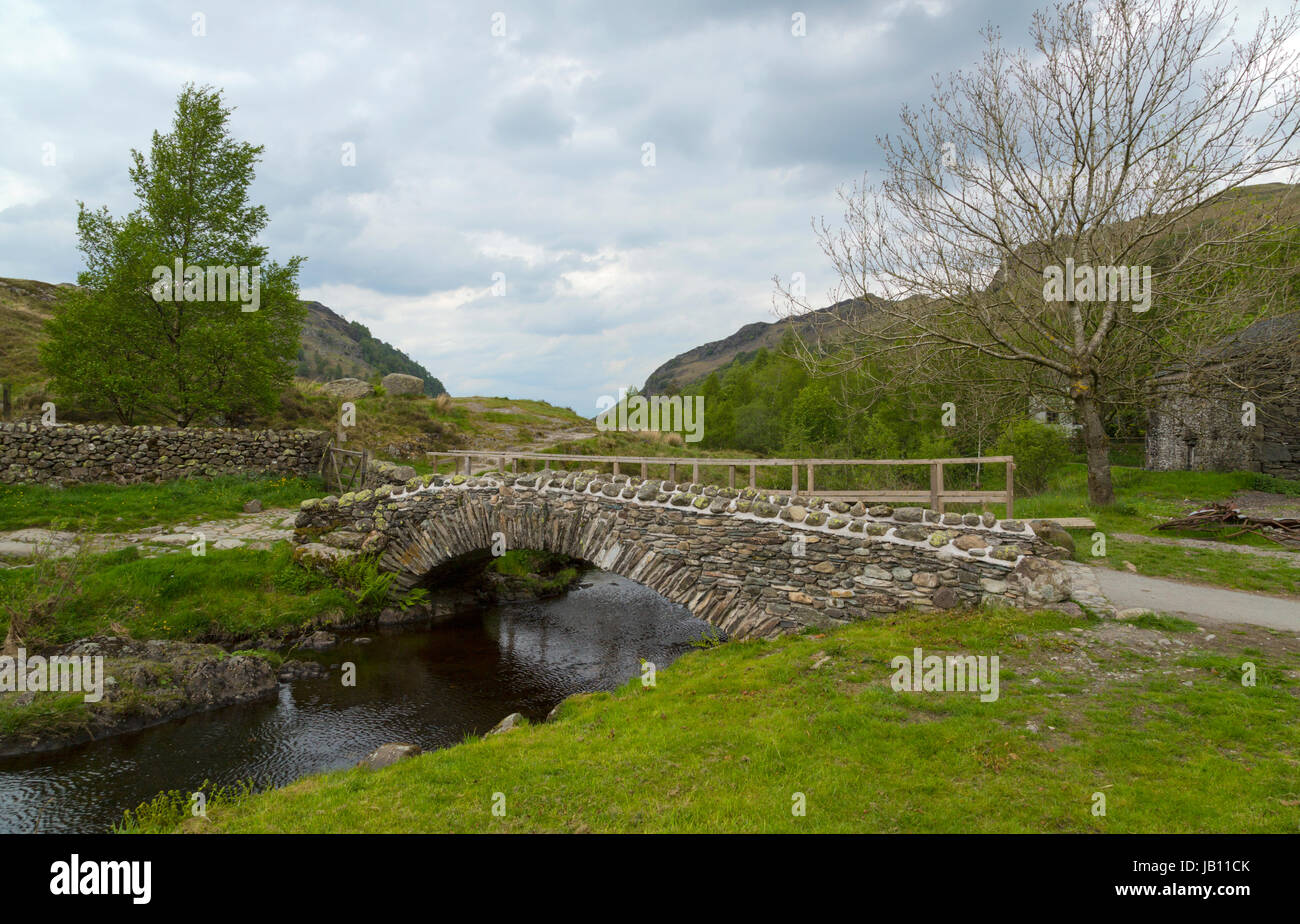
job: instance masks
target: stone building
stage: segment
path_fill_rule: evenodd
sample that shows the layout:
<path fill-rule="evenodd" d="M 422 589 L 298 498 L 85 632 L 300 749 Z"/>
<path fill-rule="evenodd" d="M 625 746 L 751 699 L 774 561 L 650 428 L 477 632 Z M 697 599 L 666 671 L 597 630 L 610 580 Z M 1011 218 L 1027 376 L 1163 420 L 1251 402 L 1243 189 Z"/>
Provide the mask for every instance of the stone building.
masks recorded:
<path fill-rule="evenodd" d="M 1247 470 L 1300 480 L 1300 312 L 1258 321 L 1221 346 L 1214 358 L 1213 378 L 1239 383 L 1238 387 L 1221 386 L 1211 391 L 1191 386 L 1187 370 L 1169 370 L 1156 377 L 1158 399 L 1149 412 L 1146 439 L 1146 468 L 1153 470 Z"/>

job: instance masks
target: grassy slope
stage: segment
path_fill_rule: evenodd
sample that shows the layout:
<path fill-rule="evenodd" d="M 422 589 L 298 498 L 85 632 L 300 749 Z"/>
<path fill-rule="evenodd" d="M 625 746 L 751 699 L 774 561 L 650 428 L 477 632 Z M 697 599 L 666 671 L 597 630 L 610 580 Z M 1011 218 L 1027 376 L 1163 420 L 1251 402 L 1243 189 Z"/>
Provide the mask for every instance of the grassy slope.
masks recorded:
<path fill-rule="evenodd" d="M 36 349 L 44 337 L 43 328 L 53 302 L 60 292 L 59 286 L 28 280 L 0 279 L 0 331 L 4 332 L 0 340 L 0 379 L 13 387 L 15 399 L 26 389 L 43 379 Z"/>
<path fill-rule="evenodd" d="M 282 542 L 269 551 L 238 549 L 225 551 L 209 548 L 201 558 L 184 552 L 143 559 L 135 548 L 87 558 L 71 579 L 73 589 L 49 615 L 25 626 L 25 642 L 34 651 L 97 634 L 118 634 L 110 628 L 116 622 L 124 626 L 133 638 L 186 640 L 241 639 L 275 631 L 309 627 L 319 616 L 346 617 L 358 612 L 354 598 L 324 578 L 292 563 L 290 545 Z M 45 599 L 49 595 L 32 585 L 40 578 L 34 569 L 0 569 L 0 600 Z M 8 628 L 8 617 L 0 611 L 0 639 Z"/>
<path fill-rule="evenodd" d="M 281 507 L 296 508 L 303 499 L 322 496 L 323 484 L 319 478 L 303 478 L 289 475 L 257 477 L 231 475 L 207 479 L 185 479 L 157 484 L 130 485 L 88 484 L 57 489 L 39 485 L 0 485 L 0 532 L 32 527 L 99 532 L 123 532 L 199 518 L 208 519 L 235 517 L 249 500 L 260 499 L 265 508 Z"/>
<path fill-rule="evenodd" d="M 1240 653 L 1198 651 L 1204 636 L 1180 633 L 1192 642 L 1177 661 L 1157 663 L 1140 648 L 1091 647 L 1071 626 L 1097 627 L 1083 618 L 1002 609 L 955 615 L 906 614 L 851 626 L 824 636 L 738 643 L 689 654 L 658 674 L 658 687 L 644 690 L 636 680 L 614 694 L 594 694 L 566 702 L 557 721 L 431 753 L 380 771 L 352 770 L 305 778 L 283 789 L 209 808 L 207 820 L 145 812 L 140 829 L 238 832 L 595 832 L 1194 831 L 1296 831 L 1300 815 L 1296 770 L 1300 752 L 1293 730 L 1297 694 L 1296 651 L 1250 655 L 1262 671 L 1255 689 L 1237 683 Z M 1001 699 L 985 705 L 969 693 L 893 693 L 890 659 L 918 645 L 936 653 L 998 653 L 1002 661 Z M 1084 677 L 1061 664 L 1083 652 L 1101 667 Z M 791 815 L 793 793 L 807 796 L 807 817 Z M 1108 797 L 1106 817 L 1090 813 L 1095 791 Z M 1110 625 L 1114 629 L 1170 639 L 1180 634 Z M 493 793 L 505 794 L 506 816 L 492 815 Z"/>

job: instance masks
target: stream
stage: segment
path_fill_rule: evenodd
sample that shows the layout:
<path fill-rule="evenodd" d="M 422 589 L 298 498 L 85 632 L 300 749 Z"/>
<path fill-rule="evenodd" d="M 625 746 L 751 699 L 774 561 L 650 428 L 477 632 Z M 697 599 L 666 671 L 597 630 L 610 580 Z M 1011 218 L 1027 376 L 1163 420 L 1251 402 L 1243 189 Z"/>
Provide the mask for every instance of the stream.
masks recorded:
<path fill-rule="evenodd" d="M 643 657 L 663 669 L 712 629 L 646 587 L 595 569 L 583 576 L 583 586 L 555 599 L 482 608 L 438 624 L 370 631 L 365 645 L 344 634 L 333 651 L 293 656 L 336 666 L 326 678 L 280 684 L 276 701 L 230 707 L 60 751 L 0 759 L 0 832 L 103 832 L 121 820 L 123 812 L 165 790 L 194 791 L 206 780 L 220 786 L 250 780 L 259 788 L 284 785 L 304 775 L 353 765 L 381 743 L 411 742 L 431 751 L 487 731 L 509 713 L 518 712 L 539 723 L 558 702 L 574 693 L 614 689 L 639 673 Z M 337 665 L 348 660 L 356 665 L 356 687 L 342 687 Z"/>

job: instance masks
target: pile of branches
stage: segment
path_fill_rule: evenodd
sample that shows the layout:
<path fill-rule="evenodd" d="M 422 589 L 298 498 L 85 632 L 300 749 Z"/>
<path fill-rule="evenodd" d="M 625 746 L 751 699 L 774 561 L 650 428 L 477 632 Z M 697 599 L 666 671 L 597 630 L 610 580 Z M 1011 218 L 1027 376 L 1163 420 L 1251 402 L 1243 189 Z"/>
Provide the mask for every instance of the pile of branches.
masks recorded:
<path fill-rule="evenodd" d="M 1194 511 L 1186 516 L 1169 520 L 1156 526 L 1155 530 L 1202 530 L 1238 527 L 1223 538 L 1232 538 L 1248 532 L 1252 532 L 1279 543 L 1300 542 L 1300 518 L 1274 518 L 1242 514 L 1239 508 L 1226 503 L 1213 503 L 1208 507 Z"/>

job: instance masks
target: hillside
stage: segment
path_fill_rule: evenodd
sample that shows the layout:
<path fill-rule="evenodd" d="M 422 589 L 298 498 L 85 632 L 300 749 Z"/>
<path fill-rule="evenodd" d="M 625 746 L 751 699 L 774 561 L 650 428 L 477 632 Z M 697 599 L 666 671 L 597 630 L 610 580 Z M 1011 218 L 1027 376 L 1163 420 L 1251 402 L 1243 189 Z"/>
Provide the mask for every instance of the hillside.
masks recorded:
<path fill-rule="evenodd" d="M 372 336 L 368 328 L 358 322 L 347 320 L 323 304 L 312 301 L 303 303 L 309 312 L 303 328 L 296 373 L 299 377 L 322 382 L 344 377 L 352 377 L 367 380 L 390 373 L 405 373 L 425 379 L 425 394 L 433 397 L 446 392 L 441 382 L 424 367 L 393 346 Z"/>
<path fill-rule="evenodd" d="M 823 337 L 837 325 L 830 316 L 841 308 L 844 302 L 830 307 L 811 312 L 794 319 L 784 319 L 773 322 L 755 322 L 744 326 L 728 337 L 696 347 L 673 358 L 656 369 L 647 378 L 641 390 L 643 394 L 672 394 L 701 381 L 714 371 L 724 367 L 736 360 L 745 361 L 760 348 L 775 349 L 788 331 L 793 330 L 804 336 L 813 336 L 814 329 L 819 329 Z"/>
<path fill-rule="evenodd" d="M 303 303 L 308 311 L 304 324 L 295 374 L 301 378 L 322 382 L 347 376 L 367 380 L 393 372 L 415 375 L 425 380 L 425 393 L 432 397 L 446 392 L 443 384 L 424 367 L 393 346 L 374 337 L 364 325 L 344 318 L 323 304 L 313 301 Z M 0 382 L 11 384 L 16 395 L 40 383 L 44 378 L 38 359 L 37 350 L 45 320 L 50 316 L 60 292 L 72 285 L 0 277 L 0 328 L 5 332 L 0 341 Z"/>
<path fill-rule="evenodd" d="M 821 337 L 833 337 L 840 324 L 830 316 L 843 303 L 808 313 L 798 318 L 747 324 L 726 338 L 701 345 L 678 355 L 661 365 L 648 376 L 641 390 L 643 394 L 673 394 L 702 381 L 711 373 L 737 360 L 746 361 L 761 347 L 774 349 L 794 323 L 796 332 L 806 335 L 817 327 Z M 1281 183 L 1265 183 L 1240 187 L 1205 202 L 1193 215 L 1195 221 L 1222 218 L 1224 214 L 1245 214 L 1262 209 L 1277 210 L 1290 224 L 1300 219 L 1300 192 L 1297 187 Z"/>

